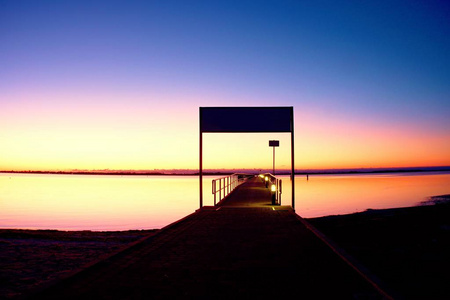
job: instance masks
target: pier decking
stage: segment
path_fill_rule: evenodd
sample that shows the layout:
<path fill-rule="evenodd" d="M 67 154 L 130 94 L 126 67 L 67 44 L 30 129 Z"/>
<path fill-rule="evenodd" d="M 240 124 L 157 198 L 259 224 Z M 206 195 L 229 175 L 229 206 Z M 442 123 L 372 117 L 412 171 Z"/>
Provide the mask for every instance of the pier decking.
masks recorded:
<path fill-rule="evenodd" d="M 378 291 L 328 247 L 325 243 L 309 230 L 289 206 L 271 206 L 270 190 L 266 189 L 259 178 L 253 178 L 238 187 L 225 199 L 215 207 L 204 207 L 183 219 L 164 228 L 159 232 L 124 251 L 46 289 L 33 297 L 43 299 L 170 299 L 179 298 L 202 299 L 235 299 L 246 298 L 253 299 L 257 297 L 300 298 L 379 299 L 384 297 Z"/>

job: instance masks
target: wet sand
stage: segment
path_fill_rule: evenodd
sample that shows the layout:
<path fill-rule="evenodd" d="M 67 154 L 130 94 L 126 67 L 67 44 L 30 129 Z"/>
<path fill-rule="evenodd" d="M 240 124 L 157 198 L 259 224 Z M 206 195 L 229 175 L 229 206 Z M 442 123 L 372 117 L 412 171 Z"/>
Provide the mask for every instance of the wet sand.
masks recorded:
<path fill-rule="evenodd" d="M 450 295 L 448 283 L 450 279 L 449 273 L 450 267 L 450 204 L 441 203 L 434 205 L 382 210 L 369 210 L 362 213 L 307 219 L 310 223 L 341 247 L 378 277 L 391 290 L 402 298 L 448 299 Z M 0 230 L 0 298 L 12 299 L 17 298 L 31 290 L 50 283 L 100 259 L 111 254 L 144 237 L 152 234 L 156 231 L 132 231 L 110 232 L 27 230 Z"/>

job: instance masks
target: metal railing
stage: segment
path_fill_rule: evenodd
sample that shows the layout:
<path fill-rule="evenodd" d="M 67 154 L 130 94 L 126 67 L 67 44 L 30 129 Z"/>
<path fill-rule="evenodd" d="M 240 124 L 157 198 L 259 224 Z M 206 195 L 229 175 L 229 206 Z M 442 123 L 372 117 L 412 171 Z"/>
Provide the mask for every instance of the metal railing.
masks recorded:
<path fill-rule="evenodd" d="M 238 186 L 246 181 L 250 176 L 246 174 L 240 174 L 236 173 L 231 175 L 215 179 L 212 180 L 212 193 L 214 196 L 214 205 L 222 200 L 227 196 Z M 218 195 L 218 202 L 217 199 L 217 193 Z"/>
<path fill-rule="evenodd" d="M 266 183 L 265 184 L 266 188 L 269 188 L 272 194 L 272 204 L 275 205 L 279 205 L 281 204 L 282 184 L 282 180 L 273 175 L 269 173 L 264 173 L 266 174 L 260 174 L 259 176 L 261 180 Z"/>

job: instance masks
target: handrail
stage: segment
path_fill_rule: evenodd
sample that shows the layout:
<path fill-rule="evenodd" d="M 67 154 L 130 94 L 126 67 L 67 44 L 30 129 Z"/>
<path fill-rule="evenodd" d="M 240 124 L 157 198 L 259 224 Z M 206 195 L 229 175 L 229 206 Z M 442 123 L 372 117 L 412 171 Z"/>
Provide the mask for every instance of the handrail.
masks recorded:
<path fill-rule="evenodd" d="M 281 204 L 282 184 L 282 180 L 273 175 L 269 173 L 264 173 L 266 174 L 260 174 L 259 176 L 262 181 L 265 182 L 265 186 L 271 190 L 272 196 L 272 204 L 275 205 L 279 205 Z"/>
<path fill-rule="evenodd" d="M 219 193 L 219 202 L 228 195 L 238 186 L 243 183 L 248 179 L 248 175 L 245 174 L 235 173 L 228 176 L 223 177 L 215 179 L 212 180 L 212 193 L 214 196 L 214 207 L 216 204 L 217 193 Z M 217 190 L 217 186 L 218 184 L 218 188 Z"/>

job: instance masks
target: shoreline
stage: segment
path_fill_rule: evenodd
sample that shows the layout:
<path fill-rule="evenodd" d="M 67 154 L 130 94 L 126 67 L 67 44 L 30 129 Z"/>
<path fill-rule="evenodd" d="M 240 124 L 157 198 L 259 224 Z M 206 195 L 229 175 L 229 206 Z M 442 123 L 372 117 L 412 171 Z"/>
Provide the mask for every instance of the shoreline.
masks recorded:
<path fill-rule="evenodd" d="M 370 209 L 363 212 L 304 219 L 333 241 L 380 278 L 389 288 L 408 298 L 415 295 L 421 295 L 431 298 L 429 292 L 431 288 L 437 297 L 450 294 L 446 284 L 450 278 L 444 271 L 450 267 L 450 242 L 450 195 L 442 195 L 432 198 L 429 202 L 418 206 L 375 210 Z M 159 230 L 93 231 L 85 230 L 79 231 L 42 230 L 23 229 L 0 229 L 0 298 L 11 299 L 19 298 L 31 291 L 86 267 L 102 258 L 112 255 L 143 239 L 155 234 Z"/>

